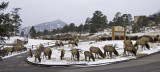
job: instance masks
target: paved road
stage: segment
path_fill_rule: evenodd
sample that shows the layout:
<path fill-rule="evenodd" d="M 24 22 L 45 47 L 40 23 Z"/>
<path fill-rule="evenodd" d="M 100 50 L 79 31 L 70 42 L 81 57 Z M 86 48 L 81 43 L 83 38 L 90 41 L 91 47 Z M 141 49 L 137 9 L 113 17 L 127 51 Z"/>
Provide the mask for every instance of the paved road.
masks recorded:
<path fill-rule="evenodd" d="M 22 53 L 24 54 L 17 55 L 3 60 L 3 62 L 0 62 L 0 72 L 87 72 L 89 71 L 98 72 L 96 71 L 101 72 L 160 72 L 160 53 L 157 53 L 153 55 L 138 59 L 139 60 L 134 60 L 118 63 L 113 64 L 109 65 L 100 66 L 96 67 L 90 67 L 78 68 L 74 66 L 68 67 L 42 67 L 31 65 L 26 62 L 26 58 L 28 57 L 28 53 Z"/>

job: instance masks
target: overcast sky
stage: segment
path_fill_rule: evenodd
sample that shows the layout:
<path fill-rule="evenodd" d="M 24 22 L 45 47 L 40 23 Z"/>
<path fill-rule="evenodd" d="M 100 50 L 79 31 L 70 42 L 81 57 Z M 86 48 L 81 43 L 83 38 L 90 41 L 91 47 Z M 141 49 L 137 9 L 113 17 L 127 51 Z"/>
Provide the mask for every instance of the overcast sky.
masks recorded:
<path fill-rule="evenodd" d="M 76 23 L 74 24 L 78 25 L 85 22 L 86 18 L 89 17 L 91 18 L 96 10 L 102 11 L 103 14 L 106 15 L 108 20 L 112 20 L 115 15 L 117 12 L 121 12 L 122 14 L 126 13 L 127 14 L 131 14 L 132 16 L 132 17 L 140 15 L 147 15 L 147 16 L 159 11 L 160 11 L 160 0 L 1 0 L 0 2 L 5 1 L 5 2 L 9 2 L 9 6 L 7 9 L 8 12 L 12 10 L 12 8 L 19 7 L 23 9 L 20 12 L 21 17 L 23 21 L 22 24 L 23 27 L 30 26 L 45 22 L 53 21 L 59 19 L 69 24 L 72 23 Z"/>

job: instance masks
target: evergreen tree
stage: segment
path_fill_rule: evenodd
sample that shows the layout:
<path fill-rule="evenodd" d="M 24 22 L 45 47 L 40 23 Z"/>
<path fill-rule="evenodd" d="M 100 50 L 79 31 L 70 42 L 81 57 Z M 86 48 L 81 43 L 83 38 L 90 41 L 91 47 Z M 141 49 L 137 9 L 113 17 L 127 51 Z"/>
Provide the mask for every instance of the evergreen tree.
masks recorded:
<path fill-rule="evenodd" d="M 36 31 L 34 27 L 35 26 L 32 26 L 29 33 L 31 38 L 36 38 Z"/>
<path fill-rule="evenodd" d="M 141 31 L 143 27 L 150 26 L 148 25 L 149 23 L 149 19 L 145 16 L 140 16 L 136 24 L 135 23 L 132 27 L 133 32 L 137 32 Z"/>
<path fill-rule="evenodd" d="M 95 13 L 93 13 L 93 17 L 91 18 L 90 23 L 92 30 L 94 28 L 98 31 L 104 29 L 104 26 L 107 26 L 107 17 L 104 15 L 103 15 L 101 11 L 95 11 Z M 91 32 L 92 32 L 92 31 L 91 30 Z"/>
<path fill-rule="evenodd" d="M 131 24 L 132 17 L 131 14 L 123 14 L 122 17 L 120 12 L 117 12 L 113 20 L 114 21 L 110 21 L 109 26 L 126 26 Z"/>
<path fill-rule="evenodd" d="M 95 26 L 91 26 L 90 33 L 94 33 L 99 32 L 97 31 Z"/>
<path fill-rule="evenodd" d="M 89 17 L 88 17 L 85 22 L 85 24 L 90 24 L 90 20 L 91 21 Z"/>
<path fill-rule="evenodd" d="M 62 33 L 68 33 L 69 29 L 69 27 L 70 26 L 66 25 L 62 28 L 62 31 L 61 29 Z"/>
<path fill-rule="evenodd" d="M 21 21 L 20 16 L 18 12 L 20 12 L 18 11 L 22 9 L 20 8 L 13 8 L 12 14 L 11 14 L 13 19 L 12 21 L 13 25 L 14 23 L 15 35 L 18 35 L 16 34 L 20 31 L 18 30 L 20 25 L 21 25 L 22 19 Z"/>
<path fill-rule="evenodd" d="M 85 24 L 83 28 L 83 31 L 88 32 L 90 31 L 90 25 L 89 24 Z"/>
<path fill-rule="evenodd" d="M 90 31 L 90 23 L 91 19 L 88 17 L 85 22 L 85 24 L 83 28 L 83 31 L 88 32 Z"/>
<path fill-rule="evenodd" d="M 159 24 L 160 22 L 160 14 L 155 14 L 153 20 L 156 24 Z"/>
<path fill-rule="evenodd" d="M 12 22 L 14 21 L 14 16 L 9 13 L 4 12 L 7 7 L 8 7 L 9 3 L 10 2 L 2 2 L 0 5 L 0 41 L 4 42 L 4 40 L 5 38 L 3 37 L 8 37 L 9 38 L 11 34 L 15 31 L 14 25 L 16 25 Z M 18 14 L 18 16 L 19 16 L 19 15 Z"/>
<path fill-rule="evenodd" d="M 71 23 L 69 26 L 69 30 L 70 32 L 74 32 L 76 30 L 75 27 L 76 27 L 74 23 Z"/>
<path fill-rule="evenodd" d="M 44 34 L 40 31 L 38 31 L 36 35 L 38 36 L 42 36 Z"/>
<path fill-rule="evenodd" d="M 24 36 L 24 32 L 22 30 L 21 35 L 23 38 Z"/>
<path fill-rule="evenodd" d="M 141 16 L 139 17 L 137 22 L 138 26 L 140 26 L 141 29 L 144 25 L 144 27 L 148 26 L 149 22 L 149 19 L 145 16 Z"/>
<path fill-rule="evenodd" d="M 77 27 L 77 32 L 81 33 L 83 30 L 83 24 L 80 24 L 78 28 Z"/>
<path fill-rule="evenodd" d="M 45 29 L 43 32 L 43 35 L 48 35 L 49 33 L 49 31 Z"/>
<path fill-rule="evenodd" d="M 54 28 L 51 32 L 52 35 L 57 34 L 57 30 L 55 29 Z"/>

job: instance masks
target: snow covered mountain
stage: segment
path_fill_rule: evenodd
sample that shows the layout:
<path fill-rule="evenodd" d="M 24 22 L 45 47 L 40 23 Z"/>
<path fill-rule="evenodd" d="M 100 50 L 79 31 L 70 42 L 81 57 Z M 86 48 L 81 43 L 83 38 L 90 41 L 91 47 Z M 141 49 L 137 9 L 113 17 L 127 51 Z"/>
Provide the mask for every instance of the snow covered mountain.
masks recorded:
<path fill-rule="evenodd" d="M 57 20 L 55 21 L 42 23 L 34 26 L 36 31 L 44 31 L 46 29 L 50 31 L 54 29 L 61 28 L 66 25 L 68 25 L 68 24 L 60 20 Z M 28 34 L 31 27 L 31 26 L 23 28 L 19 31 L 24 31 L 25 34 Z"/>

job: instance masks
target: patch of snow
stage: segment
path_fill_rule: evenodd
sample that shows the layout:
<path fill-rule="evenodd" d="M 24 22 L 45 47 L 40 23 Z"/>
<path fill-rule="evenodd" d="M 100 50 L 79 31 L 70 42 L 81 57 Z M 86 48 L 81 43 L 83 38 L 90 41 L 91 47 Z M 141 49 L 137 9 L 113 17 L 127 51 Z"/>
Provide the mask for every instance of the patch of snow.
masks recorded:
<path fill-rule="evenodd" d="M 127 57 L 123 56 L 124 49 L 123 46 L 123 40 L 115 40 L 111 41 L 106 41 L 90 44 L 89 43 L 93 41 L 83 42 L 78 44 L 80 45 L 77 47 L 73 47 L 76 48 L 84 50 L 81 52 L 80 53 L 80 61 L 71 60 L 71 51 L 69 51 L 73 48 L 66 45 L 64 47 L 58 48 L 51 48 L 52 52 L 51 60 L 49 60 L 45 58 L 43 59 L 42 55 L 41 58 L 42 58 L 41 62 L 35 62 L 35 58 L 34 57 L 30 58 L 31 57 L 26 58 L 28 59 L 28 61 L 39 64 L 54 65 L 63 65 L 78 64 L 88 64 L 88 66 L 92 66 L 103 65 L 110 64 L 114 62 L 126 60 L 137 58 L 134 56 L 129 56 Z M 92 58 L 90 62 L 87 62 L 85 61 L 84 52 L 85 51 L 89 51 L 89 49 L 91 46 L 95 46 L 100 48 L 102 51 L 103 52 L 102 46 L 103 47 L 104 45 L 108 45 L 109 44 L 117 44 L 117 47 L 119 47 L 115 49 L 117 50 L 119 54 L 120 55 L 116 57 L 115 55 L 113 58 L 114 59 L 110 59 L 108 56 L 105 58 L 103 58 L 97 59 L 97 57 L 93 63 Z M 160 51 L 160 47 L 158 46 L 153 45 L 153 46 L 150 47 L 154 47 L 149 50 L 142 50 L 144 51 L 138 50 L 137 54 L 143 54 L 141 53 L 149 54 L 159 51 Z M 61 49 L 65 49 L 65 51 L 64 60 L 60 60 L 60 56 L 61 52 L 60 54 Z M 136 41 L 132 41 L 134 45 L 135 42 Z"/>

